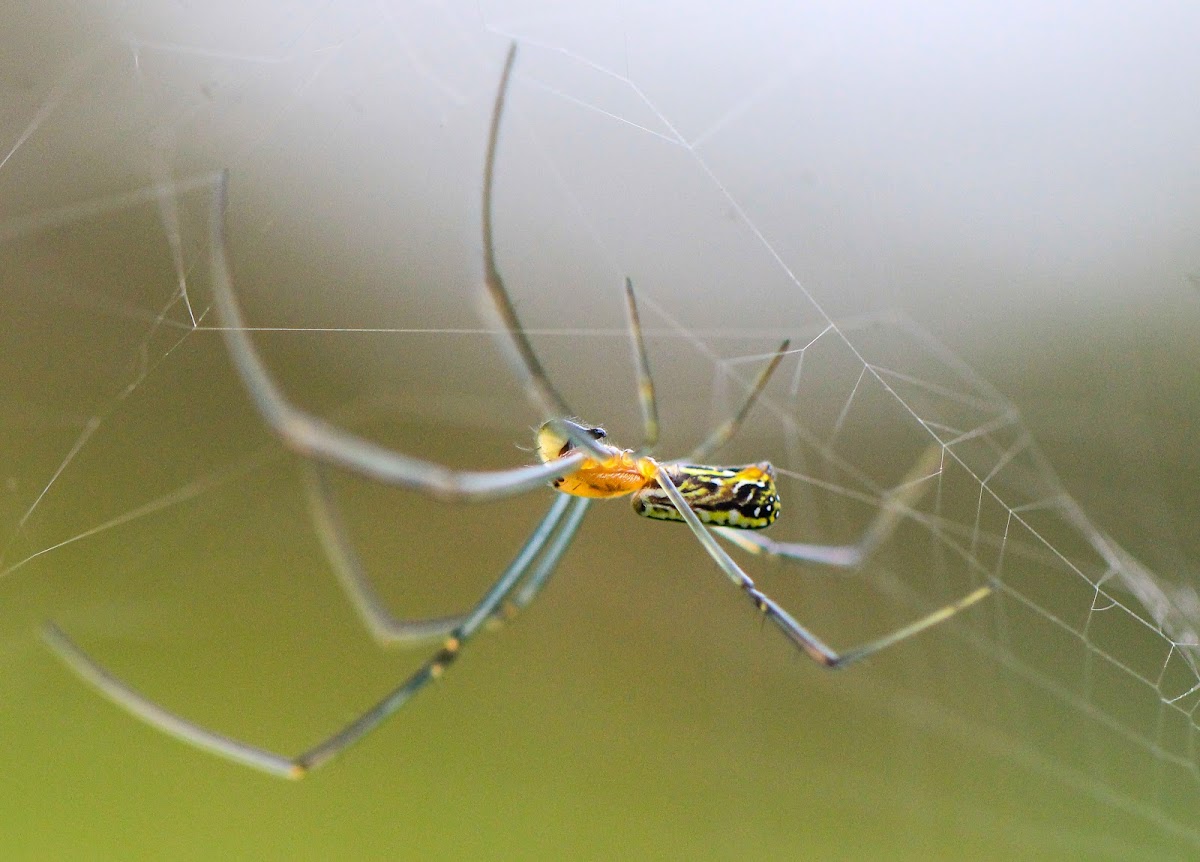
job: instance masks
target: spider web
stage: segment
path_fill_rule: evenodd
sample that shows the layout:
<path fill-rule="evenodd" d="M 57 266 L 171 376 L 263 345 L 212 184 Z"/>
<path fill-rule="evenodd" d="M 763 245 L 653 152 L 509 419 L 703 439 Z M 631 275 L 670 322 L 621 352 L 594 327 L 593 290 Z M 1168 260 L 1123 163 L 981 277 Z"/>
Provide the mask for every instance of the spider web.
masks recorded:
<path fill-rule="evenodd" d="M 447 815 L 441 846 L 601 853 L 615 838 L 560 810 L 562 838 L 532 837 L 552 806 L 635 799 L 649 824 L 630 826 L 625 851 L 690 847 L 689 858 L 730 856 L 752 835 L 765 856 L 803 842 L 818 855 L 1024 857 L 1187 858 L 1197 846 L 1200 595 L 1195 590 L 1194 373 L 1195 131 L 1164 120 L 1186 99 L 1182 22 L 1090 15 L 1088 27 L 1021 9 L 1002 19 L 878 20 L 818 9 L 786 22 L 669 9 L 599 13 L 454 6 L 316 8 L 301 16 L 265 5 L 238 22 L 150 6 L 96 11 L 88 28 L 23 19 L 5 74 L 0 175 L 4 357 L 0 571 L 10 695 L 5 738 L 23 740 L 6 804 L 27 814 L 14 854 L 77 850 L 91 820 L 47 839 L 65 785 L 77 783 L 125 808 L 158 788 L 147 812 L 182 799 L 171 776 L 195 778 L 223 823 L 259 791 L 201 756 L 144 732 L 68 680 L 37 647 L 36 626 L 54 616 L 131 680 L 191 717 L 267 743 L 311 740 L 369 702 L 395 678 L 395 657 L 374 655 L 330 580 L 296 495 L 292 463 L 262 428 L 230 368 L 209 306 L 207 221 L 214 170 L 231 170 L 230 236 L 238 290 L 272 369 L 303 405 L 403 449 L 468 468 L 512 466 L 536 421 L 504 363 L 498 324 L 479 301 L 478 175 L 489 106 L 506 42 L 521 46 L 498 161 L 496 216 L 500 263 L 524 324 L 568 401 L 628 446 L 640 428 L 620 293 L 626 275 L 635 281 L 662 410 L 665 456 L 686 451 L 728 413 L 782 337 L 792 348 L 745 429 L 720 455 L 727 462 L 774 461 L 786 509 L 774 539 L 852 543 L 931 447 L 937 456 L 909 516 L 865 566 L 850 572 L 746 560 L 747 570 L 819 635 L 845 647 L 893 629 L 994 579 L 998 594 L 942 626 L 837 677 L 822 678 L 755 622 L 682 529 L 636 523 L 617 505 L 595 514 L 545 604 L 480 653 L 481 679 L 463 676 L 413 721 L 443 742 L 416 759 L 403 714 L 382 733 L 411 772 L 393 792 L 435 808 L 454 807 L 427 787 L 447 779 L 485 825 L 471 835 Z M 395 607 L 442 613 L 469 603 L 528 529 L 543 497 L 448 512 L 407 496 L 346 479 L 339 484 L 362 552 Z M 371 800 L 383 766 L 367 756 L 334 766 L 359 784 L 303 799 L 339 824 L 319 839 L 292 813 L 280 819 L 313 848 L 395 851 L 395 815 Z M 462 703 L 507 716 L 518 689 L 545 735 L 481 780 L 491 749 L 448 723 Z M 600 753 L 575 767 L 613 785 L 600 792 L 562 766 L 564 747 L 580 737 Z M 186 847 L 207 825 L 194 818 L 147 846 Z M 274 834 L 230 832 L 227 849 L 243 857 Z M 604 724 L 640 725 L 647 745 L 612 741 Z M 1036 75 L 1002 61 L 1015 45 L 1035 59 Z M 971 45 L 983 73 L 956 77 L 970 63 L 949 45 Z M 326 703 L 316 714 L 297 709 L 293 689 Z M 1111 46 L 1154 62 L 1108 63 Z M 503 803 L 534 784 L 522 816 Z M 1144 133 L 1105 138 L 1115 119 Z M 654 761 L 670 745 L 693 757 Z"/>

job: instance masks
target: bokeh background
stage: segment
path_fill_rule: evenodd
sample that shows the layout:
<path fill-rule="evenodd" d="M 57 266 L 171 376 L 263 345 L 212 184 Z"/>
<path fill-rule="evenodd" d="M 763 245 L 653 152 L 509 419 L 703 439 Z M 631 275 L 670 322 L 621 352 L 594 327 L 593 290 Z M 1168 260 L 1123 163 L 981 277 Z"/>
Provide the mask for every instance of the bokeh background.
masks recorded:
<path fill-rule="evenodd" d="M 745 432 L 721 454 L 730 463 L 769 458 L 788 471 L 786 539 L 850 541 L 927 442 L 912 414 L 978 428 L 1014 404 L 1021 416 L 999 435 L 1022 466 L 994 483 L 1011 508 L 1069 492 L 1088 520 L 1040 520 L 1049 547 L 1099 578 L 1094 544 L 1108 535 L 1146 566 L 1128 566 L 1187 620 L 1200 552 L 1196 421 L 1200 410 L 1200 114 L 1194 103 L 1200 16 L 1189 4 L 891 6 L 694 4 L 207 4 L 202 8 L 153 3 L 9 6 L 0 38 L 0 437 L 1 491 L 0 856 L 6 859 L 678 858 L 683 859 L 1189 859 L 1200 845 L 1192 719 L 1182 650 L 1165 650 L 1146 602 L 1111 578 L 1121 622 L 1046 552 L 997 561 L 1005 520 L 961 474 L 931 506 L 949 523 L 982 522 L 969 559 L 1006 577 L 1013 592 L 856 669 L 830 675 L 810 665 L 754 616 L 683 529 L 632 518 L 623 503 L 596 507 L 544 598 L 512 626 L 478 641 L 445 681 L 344 757 L 299 785 L 276 781 L 189 749 L 122 714 L 72 678 L 39 643 L 37 628 L 51 616 L 118 673 L 183 715 L 271 748 L 298 752 L 375 700 L 423 656 L 377 650 L 336 587 L 308 522 L 297 465 L 264 430 L 231 368 L 208 308 L 206 177 L 230 169 L 229 252 L 257 344 L 298 402 L 406 451 L 467 468 L 523 464 L 538 414 L 524 402 L 480 297 L 479 195 L 485 130 L 505 50 L 520 45 L 497 171 L 497 245 L 519 311 L 572 404 L 631 446 L 639 434 L 620 285 L 635 278 L 662 400 L 666 452 L 684 451 L 737 399 L 738 386 L 785 335 L 810 348 L 789 358 Z M 445 613 L 470 604 L 540 516 L 550 492 L 459 508 L 341 476 L 336 488 L 364 558 L 397 613 Z M 752 566 L 804 621 L 839 646 L 865 639 L 967 590 L 981 574 L 911 524 L 857 577 Z M 837 331 L 879 367 L 940 386 L 875 389 Z"/>

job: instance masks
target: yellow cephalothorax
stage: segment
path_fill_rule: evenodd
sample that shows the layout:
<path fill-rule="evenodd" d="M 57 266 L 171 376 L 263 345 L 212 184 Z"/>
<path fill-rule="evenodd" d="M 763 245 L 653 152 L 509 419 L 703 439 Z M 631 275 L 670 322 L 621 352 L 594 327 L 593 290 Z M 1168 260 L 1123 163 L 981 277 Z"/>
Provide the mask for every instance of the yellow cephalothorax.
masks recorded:
<path fill-rule="evenodd" d="M 773 523 L 779 515 L 780 505 L 771 464 L 764 462 L 738 467 L 719 467 L 683 464 L 660 464 L 652 458 L 608 445 L 605 429 L 562 422 L 592 440 L 605 454 L 584 460 L 577 470 L 551 482 L 554 488 L 566 494 L 594 498 L 607 498 L 631 495 L 634 510 L 640 515 L 661 520 L 684 521 L 683 517 L 655 478 L 660 467 L 666 472 L 701 521 L 708 524 L 746 529 L 762 529 Z M 537 451 L 541 462 L 548 462 L 572 453 L 579 447 L 553 423 L 546 423 L 537 432 Z"/>

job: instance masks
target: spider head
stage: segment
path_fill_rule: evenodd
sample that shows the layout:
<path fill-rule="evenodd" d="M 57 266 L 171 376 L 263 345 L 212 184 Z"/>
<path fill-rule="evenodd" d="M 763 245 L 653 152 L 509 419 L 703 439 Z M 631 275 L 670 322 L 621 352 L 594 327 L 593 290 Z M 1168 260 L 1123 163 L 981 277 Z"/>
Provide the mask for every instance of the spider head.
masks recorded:
<path fill-rule="evenodd" d="M 602 427 L 590 427 L 570 420 L 562 419 L 545 422 L 539 429 L 536 435 L 536 447 L 539 458 L 542 462 L 548 462 L 565 456 L 579 448 L 573 438 L 584 437 L 600 443 L 606 440 L 607 432 Z"/>

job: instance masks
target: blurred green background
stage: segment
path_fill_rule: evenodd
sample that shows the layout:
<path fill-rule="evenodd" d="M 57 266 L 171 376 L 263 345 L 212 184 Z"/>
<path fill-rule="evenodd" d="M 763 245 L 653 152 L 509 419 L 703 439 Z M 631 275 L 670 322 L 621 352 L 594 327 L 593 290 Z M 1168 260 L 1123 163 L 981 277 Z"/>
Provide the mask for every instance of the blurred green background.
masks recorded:
<path fill-rule="evenodd" d="M 1125 21 L 1119 8 L 1055 19 L 1029 6 L 932 18 L 914 6 L 871 15 L 819 7 L 694 13 L 659 3 L 636 13 L 442 5 L 182 9 L 152 3 L 6 10 L 0 216 L 2 530 L 0 736 L 5 742 L 0 859 L 614 859 L 1189 859 L 1199 844 L 1193 722 L 1184 654 L 1124 610 L 1153 616 L 1115 577 L 1110 608 L 1082 580 L 1105 575 L 1091 543 L 1107 533 L 1141 560 L 1186 627 L 1200 548 L 1195 460 L 1200 358 L 1194 109 L 1181 111 L 1189 12 Z M 663 409 L 666 454 L 687 450 L 737 397 L 727 373 L 748 377 L 784 335 L 812 347 L 788 359 L 745 432 L 720 455 L 731 463 L 769 458 L 786 472 L 780 538 L 849 542 L 876 511 L 871 494 L 898 481 L 927 439 L 909 412 L 970 431 L 1016 403 L 1021 423 L 998 426 L 999 451 L 961 449 L 981 475 L 1016 454 L 987 486 L 1028 515 L 1060 558 L 1023 532 L 996 554 L 1008 517 L 960 468 L 948 467 L 939 496 L 921 503 L 1013 591 L 857 668 L 831 675 L 811 665 L 761 622 L 682 528 L 635 519 L 622 502 L 595 507 L 546 595 L 512 626 L 477 640 L 447 678 L 347 755 L 298 785 L 266 778 L 192 750 L 136 722 L 75 681 L 38 642 L 37 628 L 51 616 L 118 674 L 188 718 L 276 750 L 299 752 L 373 702 L 425 656 L 377 650 L 339 591 L 308 523 L 297 466 L 261 426 L 207 317 L 197 329 L 179 295 L 182 278 L 198 316 L 208 307 L 206 172 L 231 169 L 230 241 L 239 292 L 260 332 L 255 341 L 297 401 L 410 453 L 475 469 L 525 463 L 538 415 L 525 405 L 478 301 L 478 200 L 483 132 L 508 35 L 522 43 L 497 179 L 497 239 L 519 311 L 572 404 L 630 446 L 639 432 L 619 288 L 626 273 L 637 281 Z M 552 492 L 461 508 L 341 476 L 336 486 L 362 555 L 393 609 L 411 615 L 452 612 L 475 600 L 537 520 Z M 912 523 L 857 576 L 747 563 L 801 620 L 839 647 L 872 637 L 968 590 L 981 573 Z M 1066 488 L 1092 520 L 1083 532 L 1037 504 Z M 873 384 L 819 309 L 895 384 L 903 403 Z"/>

